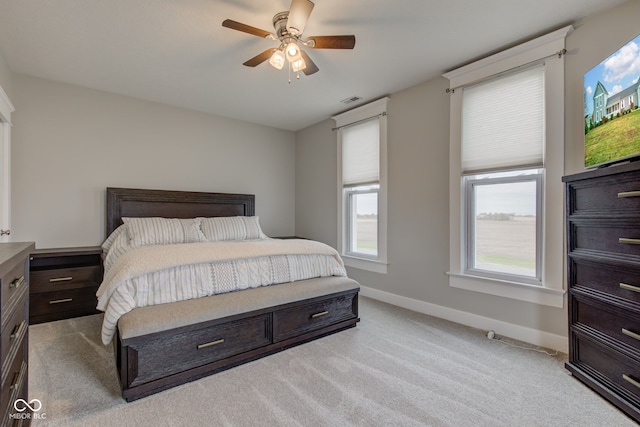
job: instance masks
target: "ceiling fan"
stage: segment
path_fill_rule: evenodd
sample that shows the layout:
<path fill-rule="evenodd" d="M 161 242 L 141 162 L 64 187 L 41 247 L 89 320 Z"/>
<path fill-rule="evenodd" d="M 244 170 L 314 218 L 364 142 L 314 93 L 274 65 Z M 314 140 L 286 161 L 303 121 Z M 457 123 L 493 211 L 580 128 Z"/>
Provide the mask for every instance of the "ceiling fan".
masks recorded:
<path fill-rule="evenodd" d="M 309 0 L 292 0 L 289 11 L 277 13 L 273 18 L 274 33 L 270 32 L 235 21 L 227 19 L 221 24 L 225 27 L 260 37 L 272 40 L 278 40 L 281 44 L 276 48 L 270 48 L 243 63 L 244 66 L 255 67 L 268 59 L 270 64 L 277 69 L 282 69 L 288 60 L 294 73 L 301 71 L 307 76 L 313 74 L 319 70 L 316 65 L 302 48 L 302 46 L 315 49 L 353 49 L 355 45 L 355 35 L 323 36 L 312 36 L 305 38 L 301 36 L 314 6 L 313 2 Z"/>

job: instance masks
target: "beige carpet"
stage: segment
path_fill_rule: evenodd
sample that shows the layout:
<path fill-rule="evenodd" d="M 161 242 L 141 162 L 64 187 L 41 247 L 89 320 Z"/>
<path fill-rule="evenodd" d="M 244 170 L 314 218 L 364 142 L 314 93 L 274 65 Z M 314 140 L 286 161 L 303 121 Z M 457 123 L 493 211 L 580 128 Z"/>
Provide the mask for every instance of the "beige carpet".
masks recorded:
<path fill-rule="evenodd" d="M 30 357 L 29 398 L 41 400 L 45 420 L 35 420 L 34 426 L 347 426 L 629 426 L 636 424 L 568 374 L 563 366 L 565 355 L 551 356 L 531 350 L 515 348 L 486 338 L 483 332 L 361 297 L 360 310 L 361 321 L 357 327 L 131 403 L 121 400 L 111 349 L 100 344 L 100 315 L 30 326 Z"/>

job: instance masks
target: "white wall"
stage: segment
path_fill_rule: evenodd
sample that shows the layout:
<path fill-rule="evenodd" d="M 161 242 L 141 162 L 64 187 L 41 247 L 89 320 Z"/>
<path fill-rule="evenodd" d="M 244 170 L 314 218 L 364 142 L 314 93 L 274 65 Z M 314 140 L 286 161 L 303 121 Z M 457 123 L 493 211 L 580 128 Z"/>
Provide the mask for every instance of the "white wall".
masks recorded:
<path fill-rule="evenodd" d="M 75 246 L 100 244 L 105 238 L 105 187 L 120 187 L 217 192 L 251 193 L 256 195 L 256 214 L 260 216 L 264 232 L 270 235 L 290 235 L 294 233 L 295 144 L 293 132 L 226 119 L 211 115 L 84 88 L 16 74 L 13 78 L 13 92 L 12 101 L 16 108 L 13 131 L 12 234 L 14 241 L 35 241 L 38 248 Z"/>
<path fill-rule="evenodd" d="M 448 190 L 449 96 L 444 92 L 449 83 L 441 77 L 390 95 L 388 114 L 389 201 L 388 209 L 389 261 L 388 274 L 377 274 L 351 268 L 348 273 L 379 298 L 481 328 L 490 329 L 525 340 L 557 348 L 566 345 L 567 321 L 566 308 L 560 309 L 448 287 L 446 272 L 449 267 L 449 197 Z M 640 32 L 637 22 L 640 11 L 640 2 L 632 1 L 617 8 L 574 24 L 577 30 L 567 38 L 566 75 L 566 157 L 567 171 L 574 172 L 582 168 L 582 74 Z M 296 137 L 296 234 L 332 243 L 336 243 L 336 136 L 331 130 L 332 120 L 297 132 Z"/>

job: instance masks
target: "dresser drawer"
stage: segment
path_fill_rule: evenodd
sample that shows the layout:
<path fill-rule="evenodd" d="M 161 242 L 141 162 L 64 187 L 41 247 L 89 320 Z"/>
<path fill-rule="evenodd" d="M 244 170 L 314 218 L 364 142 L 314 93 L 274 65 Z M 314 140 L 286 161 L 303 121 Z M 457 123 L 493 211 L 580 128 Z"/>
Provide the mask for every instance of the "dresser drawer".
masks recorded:
<path fill-rule="evenodd" d="M 23 289 L 28 287 L 28 259 L 25 258 L 24 261 L 17 264 L 6 274 L 1 279 L 0 277 L 2 287 L 1 292 L 1 306 L 5 308 L 13 306 L 17 303 L 15 299 L 20 297 Z"/>
<path fill-rule="evenodd" d="M 572 236 L 570 243 L 570 251 L 595 251 L 608 253 L 616 255 L 627 256 L 640 257 L 640 221 L 577 221 L 569 223 L 569 232 Z"/>
<path fill-rule="evenodd" d="M 68 312 L 81 311 L 89 309 L 95 310 L 97 303 L 96 290 L 97 292 L 97 286 L 78 289 L 73 289 L 61 291 L 31 294 L 30 299 L 30 316 L 32 319 L 45 315 L 54 315 L 63 312 Z"/>
<path fill-rule="evenodd" d="M 316 302 L 276 311 L 273 315 L 274 339 L 274 343 L 282 340 L 321 328 L 345 320 L 357 317 L 354 311 L 354 293 L 342 296 L 326 298 Z"/>
<path fill-rule="evenodd" d="M 13 403 L 13 399 L 17 396 L 23 383 L 24 378 L 27 376 L 27 365 L 25 357 L 25 345 L 22 345 L 18 350 L 16 356 L 12 361 L 7 370 L 3 372 L 2 379 L 2 389 L 1 393 L 2 397 L 2 408 L 8 408 L 9 404 Z"/>
<path fill-rule="evenodd" d="M 635 313 L 624 310 L 608 304 L 583 297 L 574 297 L 573 304 L 573 323 L 577 325 L 583 325 L 600 332 L 605 335 L 629 346 L 633 351 L 637 351 L 640 355 L 640 313 Z"/>
<path fill-rule="evenodd" d="M 628 214 L 635 215 L 640 209 L 640 174 L 636 173 L 632 173 L 612 178 L 604 178 L 587 182 L 575 182 L 570 185 L 568 197 L 572 199 L 570 215 L 602 214 L 609 215 L 616 214 L 621 215 Z"/>
<path fill-rule="evenodd" d="M 102 270 L 100 266 L 88 266 L 84 267 L 51 269 L 49 270 L 33 271 L 30 274 L 30 284 L 32 293 L 55 291 L 99 285 L 101 280 Z"/>
<path fill-rule="evenodd" d="M 616 392 L 626 394 L 632 400 L 640 403 L 640 363 L 614 350 L 609 349 L 589 340 L 578 338 L 576 343 L 577 351 L 574 357 L 576 364 L 586 371 L 594 371 L 605 380 L 609 388 L 618 389 Z"/>
<path fill-rule="evenodd" d="M 135 386 L 152 380 L 161 378 L 246 352 L 271 343 L 270 334 L 270 314 L 265 314 L 215 325 L 215 327 L 203 326 L 197 328 L 189 327 L 182 328 L 182 331 L 171 330 L 166 333 L 158 333 L 156 339 L 150 340 L 146 339 L 137 345 L 135 338 L 128 340 L 127 344 L 137 355 L 137 372 L 127 380 L 130 386 Z"/>
<path fill-rule="evenodd" d="M 2 371 L 4 372 L 9 367 L 7 366 L 11 361 L 11 356 L 17 353 L 18 349 L 23 343 L 23 339 L 27 335 L 28 327 L 28 304 L 27 295 L 25 292 L 22 301 L 14 311 L 13 315 L 9 319 L 7 323 L 2 330 L 0 350 L 1 348 Z"/>
<path fill-rule="evenodd" d="M 640 304 L 640 268 L 617 266 L 595 261 L 578 259 L 570 257 L 568 262 L 569 268 L 570 285 L 573 287 L 583 287 L 609 294 L 609 295 Z"/>

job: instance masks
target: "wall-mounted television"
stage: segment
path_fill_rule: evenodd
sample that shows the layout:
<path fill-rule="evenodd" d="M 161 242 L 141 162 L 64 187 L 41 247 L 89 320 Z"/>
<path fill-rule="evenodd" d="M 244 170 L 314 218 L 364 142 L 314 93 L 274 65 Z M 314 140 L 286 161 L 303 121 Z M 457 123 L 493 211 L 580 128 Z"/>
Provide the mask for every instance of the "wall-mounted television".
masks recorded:
<path fill-rule="evenodd" d="M 640 34 L 632 40 L 625 44 L 593 68 L 584 74 L 584 88 L 585 168 L 600 167 L 628 161 L 640 160 Z"/>

